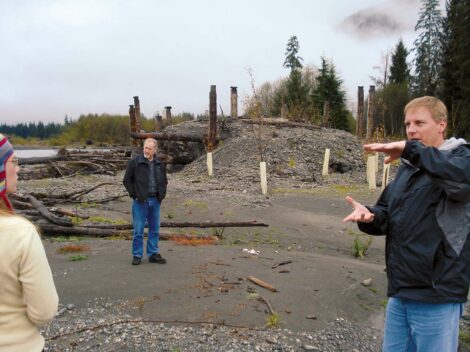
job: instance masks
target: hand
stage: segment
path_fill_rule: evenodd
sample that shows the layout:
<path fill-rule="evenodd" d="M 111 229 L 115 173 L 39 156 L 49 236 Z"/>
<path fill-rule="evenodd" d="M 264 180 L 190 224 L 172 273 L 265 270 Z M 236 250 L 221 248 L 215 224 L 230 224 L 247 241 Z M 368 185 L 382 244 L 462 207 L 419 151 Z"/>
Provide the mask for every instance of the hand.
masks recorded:
<path fill-rule="evenodd" d="M 369 211 L 366 207 L 356 201 L 351 197 L 347 195 L 346 200 L 354 209 L 354 211 L 347 216 L 341 221 L 346 222 L 360 222 L 369 223 L 373 221 L 374 219 L 374 214 Z"/>
<path fill-rule="evenodd" d="M 399 142 L 384 143 L 386 144 L 378 143 L 368 144 L 363 146 L 364 150 L 378 152 L 382 152 L 388 155 L 384 160 L 384 163 L 387 164 L 399 158 L 402 154 L 405 147 L 406 141 L 397 141 Z"/>

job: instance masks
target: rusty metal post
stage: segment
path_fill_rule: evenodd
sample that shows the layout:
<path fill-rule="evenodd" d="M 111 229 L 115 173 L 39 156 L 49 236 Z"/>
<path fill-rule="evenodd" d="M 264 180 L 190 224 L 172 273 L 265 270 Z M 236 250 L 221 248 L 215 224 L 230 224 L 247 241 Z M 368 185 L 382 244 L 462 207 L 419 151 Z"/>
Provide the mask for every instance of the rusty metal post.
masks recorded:
<path fill-rule="evenodd" d="M 129 105 L 129 118 L 130 134 L 135 133 L 137 132 L 136 127 L 136 112 L 134 106 L 135 105 Z M 130 146 L 137 146 L 139 145 L 139 141 L 131 137 L 130 138 Z"/>
<path fill-rule="evenodd" d="M 155 130 L 159 132 L 161 132 L 163 129 L 163 125 L 162 116 L 158 114 L 155 117 Z"/>
<path fill-rule="evenodd" d="M 172 107 L 171 106 L 167 106 L 165 107 L 166 111 L 166 115 L 167 125 L 171 125 L 172 123 L 172 118 L 171 111 Z"/>
<path fill-rule="evenodd" d="M 367 122 L 367 133 L 366 135 L 368 139 L 372 138 L 375 126 L 374 125 L 375 102 L 375 86 L 371 85 L 369 89 L 368 105 Z"/>
<path fill-rule="evenodd" d="M 238 98 L 237 87 L 233 86 L 231 88 L 231 117 L 233 118 L 237 118 L 238 116 Z"/>
<path fill-rule="evenodd" d="M 211 85 L 209 97 L 209 126 L 208 139 L 208 143 L 207 148 L 210 153 L 215 148 L 216 144 L 217 126 L 217 100 L 216 87 L 215 85 Z"/>
<path fill-rule="evenodd" d="M 358 99 L 357 112 L 356 131 L 356 135 L 359 137 L 363 137 L 364 135 L 364 90 L 363 86 L 358 86 Z"/>
<path fill-rule="evenodd" d="M 141 128 L 141 121 L 140 104 L 138 95 L 133 97 L 134 101 L 135 110 L 136 120 L 136 132 L 140 132 Z"/>

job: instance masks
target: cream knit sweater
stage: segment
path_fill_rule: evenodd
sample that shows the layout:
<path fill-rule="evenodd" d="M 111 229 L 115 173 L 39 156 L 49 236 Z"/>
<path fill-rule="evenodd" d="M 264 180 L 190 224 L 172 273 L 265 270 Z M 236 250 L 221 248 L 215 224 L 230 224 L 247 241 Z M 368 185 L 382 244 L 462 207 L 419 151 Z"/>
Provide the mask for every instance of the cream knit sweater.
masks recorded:
<path fill-rule="evenodd" d="M 34 226 L 22 218 L 15 216 L 0 216 L 0 352 L 40 352 L 44 346 L 44 338 L 39 334 L 38 327 L 51 321 L 57 312 L 58 304 L 58 297 L 42 242 Z"/>

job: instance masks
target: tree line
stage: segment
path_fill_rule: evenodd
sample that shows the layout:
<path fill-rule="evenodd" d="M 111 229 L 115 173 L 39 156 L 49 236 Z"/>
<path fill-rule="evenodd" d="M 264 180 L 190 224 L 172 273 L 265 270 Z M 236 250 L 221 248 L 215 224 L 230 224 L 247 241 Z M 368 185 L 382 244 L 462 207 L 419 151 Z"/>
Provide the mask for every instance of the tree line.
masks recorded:
<path fill-rule="evenodd" d="M 116 114 L 81 114 L 75 121 L 66 116 L 63 123 L 20 123 L 13 125 L 8 125 L 4 124 L 0 125 L 0 132 L 10 136 L 16 137 L 15 143 L 22 144 L 29 143 L 34 139 L 40 140 L 50 145 L 59 145 L 64 146 L 74 144 L 108 144 L 125 145 L 129 144 L 130 137 L 129 122 L 129 116 Z M 155 131 L 155 118 L 147 118 L 141 113 L 141 129 L 147 131 Z M 172 124 L 177 124 L 185 121 L 194 119 L 194 114 L 186 112 L 172 116 Z M 164 118 L 163 125 L 167 125 L 168 121 Z"/>

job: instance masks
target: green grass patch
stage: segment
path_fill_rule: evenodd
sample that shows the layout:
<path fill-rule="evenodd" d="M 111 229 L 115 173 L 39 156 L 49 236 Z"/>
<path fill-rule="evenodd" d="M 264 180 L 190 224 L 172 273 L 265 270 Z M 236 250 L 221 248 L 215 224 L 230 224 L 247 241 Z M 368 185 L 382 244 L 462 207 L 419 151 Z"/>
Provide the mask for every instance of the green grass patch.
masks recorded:
<path fill-rule="evenodd" d="M 459 340 L 462 346 L 466 348 L 466 349 L 470 349 L 470 331 L 465 331 L 461 329 L 460 328 L 459 335 Z"/>
<path fill-rule="evenodd" d="M 94 223 L 112 224 L 115 225 L 128 224 L 128 222 L 121 218 L 115 219 L 105 217 L 101 216 L 91 216 L 87 221 Z"/>
<path fill-rule="evenodd" d="M 76 254 L 78 255 L 73 255 L 68 257 L 68 260 L 73 262 L 80 261 L 88 259 L 88 256 L 86 255 L 80 254 Z"/>

